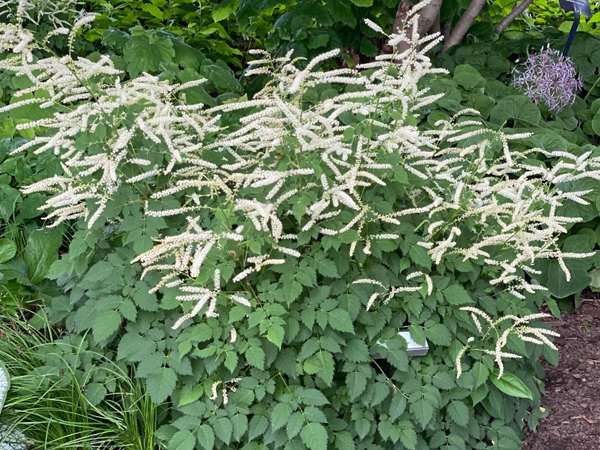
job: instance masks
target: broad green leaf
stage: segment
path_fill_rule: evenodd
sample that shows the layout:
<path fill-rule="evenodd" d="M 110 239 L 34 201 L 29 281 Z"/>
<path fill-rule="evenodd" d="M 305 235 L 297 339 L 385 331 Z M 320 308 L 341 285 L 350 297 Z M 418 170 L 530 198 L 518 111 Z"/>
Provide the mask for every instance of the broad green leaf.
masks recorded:
<path fill-rule="evenodd" d="M 167 399 L 174 391 L 177 380 L 177 376 L 173 369 L 165 367 L 163 367 L 153 374 L 148 376 L 146 379 L 146 388 L 152 400 L 156 403 L 161 403 Z"/>
<path fill-rule="evenodd" d="M 532 126 L 538 126 L 541 120 L 541 113 L 539 109 L 529 98 L 524 95 L 510 95 L 501 99 L 492 110 L 490 114 L 490 121 L 498 125 L 502 125 L 507 122 L 511 121 L 519 125 Z"/>
<path fill-rule="evenodd" d="M 168 450 L 193 450 L 196 444 L 196 440 L 192 432 L 185 430 L 180 430 L 173 436 L 169 442 L 168 446 Z"/>
<path fill-rule="evenodd" d="M 36 284 L 41 282 L 47 274 L 51 266 L 58 257 L 58 252 L 62 243 L 62 234 L 56 229 L 40 229 L 32 232 L 28 238 L 24 253 L 24 257 L 29 270 L 29 277 L 32 283 Z"/>
<path fill-rule="evenodd" d="M 394 393 L 390 404 L 389 413 L 390 419 L 395 420 L 405 411 L 407 404 L 407 400 L 405 396 L 401 393 Z"/>
<path fill-rule="evenodd" d="M 489 378 L 496 388 L 505 394 L 513 397 L 533 399 L 530 389 L 515 375 L 508 372 L 504 372 L 501 378 L 497 378 L 500 370 L 496 369 L 490 372 Z"/>
<path fill-rule="evenodd" d="M 7 239 L 0 239 L 0 263 L 4 263 L 8 261 L 14 257 L 16 253 L 17 248 L 15 243 Z"/>
<path fill-rule="evenodd" d="M 248 433 L 249 435 L 249 439 L 252 440 L 261 435 L 267 430 L 269 423 L 268 419 L 262 415 L 254 415 L 250 421 Z"/>
<path fill-rule="evenodd" d="M 131 38 L 125 45 L 123 52 L 124 58 L 128 65 L 128 71 L 131 77 L 135 77 L 142 72 L 157 72 L 161 70 L 163 66 L 170 62 L 175 56 L 175 51 L 171 40 L 156 33 L 144 30 L 139 34 Z"/>
<path fill-rule="evenodd" d="M 284 336 L 285 336 L 285 332 L 284 328 L 280 325 L 276 324 L 271 324 L 268 331 L 268 337 L 269 341 L 276 345 L 280 350 L 282 345 Z"/>
<path fill-rule="evenodd" d="M 311 423 L 302 428 L 300 435 L 303 442 L 309 450 L 327 450 L 327 432 L 323 425 L 315 423 Z"/>
<path fill-rule="evenodd" d="M 351 2 L 357 6 L 362 7 L 369 7 L 373 6 L 373 0 L 350 0 Z"/>

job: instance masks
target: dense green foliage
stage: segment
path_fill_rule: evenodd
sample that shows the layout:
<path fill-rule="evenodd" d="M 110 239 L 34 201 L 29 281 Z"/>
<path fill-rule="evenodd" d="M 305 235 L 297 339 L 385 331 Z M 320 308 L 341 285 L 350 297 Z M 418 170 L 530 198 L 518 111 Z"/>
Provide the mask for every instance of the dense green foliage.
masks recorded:
<path fill-rule="evenodd" d="M 466 262 L 454 254 L 436 266 L 423 248 L 415 245 L 426 233 L 422 215 L 405 221 L 398 239 L 373 241 L 369 254 L 347 255 L 357 233 L 318 237 L 311 232 L 298 234 L 303 258 L 256 275 L 247 290 L 254 308 L 220 302 L 218 318 L 199 318 L 180 330 L 171 330 L 182 309 L 174 287 L 147 293 L 161 277 L 153 272 L 140 281 L 142 266 L 131 262 L 159 238 L 185 229 L 184 216 L 150 217 L 144 206 L 152 193 L 169 185 L 170 175 L 119 187 L 101 217 L 90 230 L 83 220 L 48 229 L 37 208 L 47 200 L 47 194 L 23 195 L 18 189 L 62 172 L 59 159 L 51 153 L 7 155 L 28 140 L 53 132 L 43 127 L 17 130 L 16 126 L 51 116 L 55 109 L 33 105 L 1 113 L 0 132 L 0 303 L 10 317 L 1 319 L 10 338 L 0 340 L 0 356 L 15 378 L 3 416 L 35 441 L 33 448 L 90 448 L 105 444 L 138 449 L 348 449 L 519 449 L 524 427 L 533 429 L 539 421 L 543 375 L 540 357 L 557 362 L 555 351 L 511 338 L 506 350 L 523 355 L 525 359 L 505 362 L 507 374 L 499 380 L 492 355 L 475 355 L 465 360 L 461 378 L 456 379 L 455 358 L 476 328 L 460 306 L 474 306 L 494 316 L 533 314 L 546 305 L 558 316 L 558 303 L 541 292 L 522 301 L 487 283 L 494 273 L 483 261 Z M 180 104 L 212 107 L 251 98 L 267 79 L 241 77 L 249 48 L 264 48 L 277 55 L 312 56 L 341 47 L 346 53 L 323 67 L 369 61 L 380 52 L 385 40 L 362 22 L 369 17 L 389 32 L 398 1 L 229 1 L 196 3 L 188 0 L 118 1 L 89 0 L 85 7 L 101 14 L 92 27 L 81 31 L 74 53 L 93 59 L 107 53 L 125 82 L 147 72 L 173 84 L 206 78 L 205 84 L 188 88 L 177 99 Z M 561 48 L 570 17 L 556 14 L 555 2 L 536 1 L 531 16 L 516 22 L 499 40 L 494 28 L 515 2 L 495 0 L 471 29 L 465 45 L 434 58 L 435 65 L 449 69 L 449 75 L 428 75 L 420 84 L 446 96 L 408 120 L 423 132 L 468 106 L 479 110 L 486 126 L 494 130 L 535 133 L 514 146 L 597 155 L 600 131 L 600 42 L 591 34 L 579 33 L 571 53 L 584 81 L 583 99 L 559 114 L 552 114 L 509 85 L 515 62 L 546 44 Z M 600 189 L 596 180 L 565 183 L 565 192 L 589 189 L 589 205 L 570 205 L 566 213 L 585 218 L 561 238 L 563 251 L 586 253 L 600 246 Z M 573 277 L 568 283 L 555 260 L 539 262 L 540 278 L 556 299 L 574 299 L 588 286 L 600 288 L 600 258 L 565 260 Z M 214 268 L 220 269 L 224 291 L 239 289 L 230 281 L 246 256 L 263 254 L 273 242 L 256 232 L 241 243 L 225 243 L 223 251 L 236 256 L 226 263 L 210 256 L 193 285 L 212 285 Z M 426 287 L 368 311 L 364 309 L 373 287 L 350 284 L 358 277 L 375 278 L 387 286 L 407 285 L 406 274 L 416 270 L 431 274 L 436 291 L 429 296 Z M 390 154 L 381 161 L 400 167 L 384 179 L 388 184 L 369 197 L 385 211 L 409 202 L 410 189 L 426 185 L 420 178 L 401 169 L 401 161 Z M 76 149 L 98 151 L 111 139 L 111 129 L 130 126 L 145 108 L 141 103 L 124 106 L 119 117 L 100 117 L 101 126 L 76 138 Z M 164 164 L 167 149 L 138 134 L 129 145 L 156 165 Z M 234 214 L 213 203 L 200 220 L 205 229 L 230 229 Z M 13 101 L 13 92 L 29 86 L 28 80 L 5 71 L 0 76 L 0 106 Z M 288 203 L 291 214 L 284 228 L 291 234 L 316 198 L 296 195 Z M 415 341 L 430 344 L 428 356 L 409 358 L 396 330 L 407 325 Z M 339 85 L 323 85 L 305 92 L 302 105 L 307 110 L 340 92 Z M 456 22 L 469 2 L 446 1 L 443 20 Z M 345 118 L 355 134 L 372 137 L 368 118 Z M 188 201 L 182 193 L 152 204 L 156 210 L 176 208 Z M 66 37 L 57 35 L 43 52 L 68 53 Z M 245 112 L 228 113 L 222 123 L 234 129 Z M 291 151 L 276 162 L 279 168 L 297 166 Z M 29 323 L 13 323 L 16 310 L 24 311 Z M 57 418 L 49 433 L 43 425 L 48 416 Z M 99 94 L 105 81 L 94 80 L 91 87 Z M 537 159 L 534 163 L 552 167 L 553 159 Z M 594 18 L 583 29 L 595 34 Z M 67 112 L 75 105 L 61 105 L 57 109 Z M 288 150 L 298 144 L 290 137 Z M 238 338 L 231 343 L 232 326 Z M 383 117 L 398 118 L 390 110 Z M 30 96 L 48 96 L 38 90 Z"/>

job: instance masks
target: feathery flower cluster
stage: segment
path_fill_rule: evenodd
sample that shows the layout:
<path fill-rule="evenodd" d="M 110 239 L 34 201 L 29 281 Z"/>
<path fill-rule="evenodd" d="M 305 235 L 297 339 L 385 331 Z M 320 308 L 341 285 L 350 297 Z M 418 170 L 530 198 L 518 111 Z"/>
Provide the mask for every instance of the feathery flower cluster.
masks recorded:
<path fill-rule="evenodd" d="M 589 177 L 600 181 L 600 159 L 588 153 L 577 157 L 564 152 L 549 153 L 562 160 L 551 169 L 527 163 L 533 155 L 549 155 L 544 149 L 516 150 L 511 142 L 527 135 L 512 135 L 488 129 L 477 120 L 477 111 L 466 110 L 450 120 L 440 120 L 432 130 L 422 131 L 413 122 L 422 118 L 422 110 L 440 99 L 418 84 L 423 77 L 445 71 L 433 67 L 425 52 L 440 41 L 438 36 L 419 37 L 414 26 L 399 34 L 389 36 L 392 45 L 407 41 L 409 48 L 400 54 L 382 55 L 356 69 L 316 70 L 319 64 L 339 54 L 333 50 L 317 57 L 300 70 L 291 54 L 275 59 L 265 52 L 255 51 L 256 59 L 247 74 L 267 74 L 271 81 L 249 101 L 241 100 L 212 107 L 185 103 L 185 91 L 201 84 L 202 80 L 174 86 L 147 74 L 123 83 L 108 57 L 96 61 L 52 57 L 31 61 L 21 57 L 0 62 L 0 67 L 29 77 L 33 85 L 21 94 L 46 90 L 50 97 L 34 100 L 43 109 L 59 102 L 70 110 L 19 127 L 45 126 L 50 132 L 22 145 L 17 151 L 54 152 L 62 161 L 63 173 L 25 188 L 27 192 L 46 192 L 52 195 L 42 208 L 55 223 L 78 218 L 93 226 L 125 183 L 141 183 L 151 194 L 145 210 L 148 217 L 187 216 L 180 234 L 160 237 L 153 248 L 133 260 L 144 267 L 143 277 L 151 270 L 165 274 L 151 290 L 178 287 L 181 302 L 197 302 L 175 325 L 197 315 L 216 316 L 220 298 L 251 307 L 251 302 L 242 294 L 263 268 L 303 259 L 299 236 L 357 236 L 345 249 L 351 257 L 358 251 L 369 257 L 377 241 L 399 239 L 408 220 L 429 223 L 421 244 L 437 264 L 450 254 L 487 262 L 495 275 L 492 284 L 503 284 L 518 297 L 544 288 L 532 281 L 534 261 L 543 258 L 563 259 L 589 256 L 560 253 L 557 237 L 574 218 L 561 216 L 562 207 L 570 202 L 585 203 L 584 192 L 562 192 L 561 183 Z M 428 184 L 406 184 L 406 196 L 383 209 L 377 199 L 384 198 L 397 168 Z M 308 107 L 303 100 L 310 89 L 335 85 L 339 92 Z M 384 303 L 402 292 L 416 291 L 422 287 L 385 287 L 379 280 L 372 283 L 389 291 L 381 298 Z M 422 277 L 430 295 L 435 287 L 429 275 L 417 272 L 406 278 Z M 195 278 L 210 279 L 213 273 L 214 289 L 191 284 Z M 32 102 L 24 99 L 2 108 L 0 112 Z M 92 145 L 78 141 L 81 135 L 94 137 Z M 169 185 L 154 183 L 162 175 L 168 175 Z M 220 293 L 220 282 L 228 283 L 227 295 Z M 372 295 L 367 305 L 370 309 L 380 293 Z M 233 267 L 232 275 L 214 268 Z M 394 165 L 386 158 L 393 154 Z"/>
<path fill-rule="evenodd" d="M 469 338 L 468 342 L 459 352 L 456 358 L 457 379 L 461 376 L 462 372 L 461 360 L 467 350 L 474 352 L 480 352 L 494 356 L 494 360 L 499 369 L 498 379 L 504 374 L 504 364 L 503 359 L 521 359 L 520 355 L 503 351 L 511 334 L 517 336 L 520 340 L 540 345 L 546 345 L 553 349 L 557 349 L 549 337 L 560 337 L 558 333 L 548 329 L 529 326 L 529 322 L 550 316 L 549 314 L 541 313 L 532 314 L 522 317 L 507 315 L 494 320 L 486 313 L 475 307 L 460 307 L 461 310 L 469 313 L 481 337 L 480 341 L 495 340 L 494 349 L 482 348 L 473 348 L 474 337 Z M 509 325 L 504 327 L 508 321 Z"/>
<path fill-rule="evenodd" d="M 571 58 L 563 55 L 560 51 L 551 49 L 549 46 L 541 49 L 539 53 L 530 55 L 521 69 L 515 68 L 516 74 L 513 80 L 513 84 L 520 89 L 536 103 L 544 103 L 552 112 L 559 112 L 563 109 L 574 104 L 578 92 L 583 86 L 581 77 L 577 74 L 577 70 Z"/>
<path fill-rule="evenodd" d="M 48 22 L 56 28 L 69 26 L 72 22 L 73 18 L 77 17 L 83 11 L 84 3 L 78 0 L 62 0 L 58 1 L 46 0 L 0 0 L 0 21 L 6 21 L 13 19 L 19 22 L 28 21 L 38 26 L 43 22 Z"/>

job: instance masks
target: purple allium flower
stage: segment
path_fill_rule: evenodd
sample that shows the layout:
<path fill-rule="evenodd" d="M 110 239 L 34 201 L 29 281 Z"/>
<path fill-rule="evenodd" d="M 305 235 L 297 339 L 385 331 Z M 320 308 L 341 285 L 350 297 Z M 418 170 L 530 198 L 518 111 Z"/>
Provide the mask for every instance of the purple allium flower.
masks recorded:
<path fill-rule="evenodd" d="M 552 112 L 558 112 L 565 108 L 574 104 L 578 92 L 582 87 L 582 78 L 578 75 L 571 57 L 565 57 L 560 51 L 545 47 L 539 53 L 530 55 L 524 65 L 524 70 L 515 69 L 516 74 L 513 81 L 514 86 L 522 90 L 535 104 L 544 103 Z"/>

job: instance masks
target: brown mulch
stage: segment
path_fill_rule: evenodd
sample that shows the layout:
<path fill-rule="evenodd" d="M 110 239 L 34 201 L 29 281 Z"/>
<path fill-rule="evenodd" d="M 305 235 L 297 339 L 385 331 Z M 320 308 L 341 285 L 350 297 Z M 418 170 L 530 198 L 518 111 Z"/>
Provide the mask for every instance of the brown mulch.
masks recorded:
<path fill-rule="evenodd" d="M 550 408 L 550 414 L 542 420 L 536 431 L 529 434 L 521 450 L 600 450 L 600 301 L 594 300 L 583 303 L 580 308 L 573 313 L 563 313 L 562 319 L 553 323 L 555 330 L 561 334 L 561 338 L 556 339 L 560 354 L 560 362 L 558 368 L 546 364 L 546 394 L 542 402 L 544 408 Z"/>

